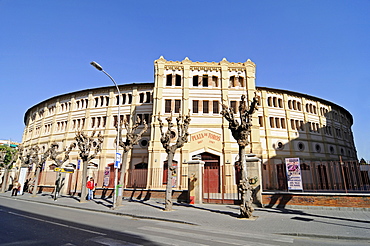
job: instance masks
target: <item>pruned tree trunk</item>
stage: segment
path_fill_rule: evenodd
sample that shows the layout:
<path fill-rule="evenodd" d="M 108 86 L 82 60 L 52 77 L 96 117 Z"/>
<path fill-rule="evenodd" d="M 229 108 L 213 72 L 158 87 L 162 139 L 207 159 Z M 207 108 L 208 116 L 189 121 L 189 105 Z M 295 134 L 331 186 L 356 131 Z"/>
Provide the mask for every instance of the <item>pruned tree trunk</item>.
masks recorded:
<path fill-rule="evenodd" d="M 9 171 L 15 161 L 18 157 L 19 153 L 18 151 L 14 150 L 7 149 L 6 151 L 5 149 L 0 151 L 0 163 L 2 164 L 4 168 L 4 172 L 2 186 L 0 192 L 0 193 L 4 193 L 6 190 L 7 185 L 8 187 Z"/>
<path fill-rule="evenodd" d="M 86 185 L 88 180 L 87 179 L 87 169 L 88 161 L 87 159 L 83 159 L 82 166 L 82 178 L 81 189 L 81 193 L 80 202 L 86 202 L 87 190 Z"/>
<path fill-rule="evenodd" d="M 123 196 L 122 192 L 123 193 L 125 186 L 124 180 L 126 172 L 126 169 L 129 152 L 133 147 L 134 145 L 138 144 L 139 140 L 141 139 L 143 134 L 147 131 L 148 127 L 148 126 L 145 120 L 142 121 L 144 126 L 142 130 L 138 133 L 135 133 L 141 123 L 141 121 L 139 117 L 138 116 L 135 122 L 131 128 L 129 124 L 130 123 L 125 120 L 123 123 L 126 130 L 126 140 L 124 141 L 122 140 L 122 136 L 121 132 L 117 132 L 119 139 L 119 146 L 123 148 L 123 156 L 121 164 L 121 168 L 119 184 L 122 188 L 121 190 L 116 197 L 116 205 L 119 206 L 122 204 Z M 120 122 L 117 123 L 120 124 Z M 122 128 L 119 129 L 122 130 Z"/>
<path fill-rule="evenodd" d="M 5 193 L 6 189 L 6 186 L 8 186 L 9 172 L 8 168 L 5 168 L 4 171 L 3 180 L 1 189 L 1 193 Z"/>
<path fill-rule="evenodd" d="M 80 202 L 86 202 L 86 198 L 87 192 L 86 188 L 87 176 L 87 166 L 89 162 L 90 161 L 95 158 L 97 154 L 101 151 L 101 147 L 103 142 L 103 137 L 99 131 L 99 133 L 96 137 L 96 140 L 95 137 L 95 131 L 93 131 L 90 137 L 86 135 L 83 131 L 80 131 L 76 133 L 76 137 L 75 137 L 79 151 L 80 158 L 82 159 L 83 163 L 82 172 L 81 195 Z M 90 151 L 94 151 L 94 153 L 90 155 Z"/>
<path fill-rule="evenodd" d="M 252 116 L 257 108 L 257 100 L 255 96 L 248 110 L 245 99 L 245 95 L 242 95 L 240 104 L 239 109 L 240 123 L 234 117 L 234 110 L 226 105 L 222 105 L 223 109 L 221 113 L 226 120 L 229 121 L 229 128 L 231 131 L 232 135 L 237 142 L 239 146 L 239 163 L 241 170 L 241 178 L 239 182 L 238 189 L 241 196 L 240 215 L 241 218 L 249 218 L 253 217 L 252 213 L 254 209 L 253 210 L 252 203 L 252 189 L 249 183 L 247 169 L 245 147 L 249 145 L 249 140 Z"/>
<path fill-rule="evenodd" d="M 41 167 L 37 167 L 35 177 L 35 181 L 32 194 L 32 197 L 35 197 L 37 195 L 37 191 L 39 182 L 39 179 L 41 171 Z"/>
<path fill-rule="evenodd" d="M 245 146 L 239 146 L 239 151 L 241 170 L 241 178 L 238 189 L 241 196 L 240 215 L 241 218 L 251 218 L 253 213 L 254 209 L 252 206 L 253 199 L 252 196 L 252 191 L 251 186 L 248 179 L 247 165 L 245 156 L 246 156 L 245 150 Z"/>
<path fill-rule="evenodd" d="M 172 122 L 172 115 L 166 118 L 168 125 L 166 133 L 163 130 L 164 123 L 162 121 L 159 114 L 158 117 L 159 125 L 161 133 L 161 137 L 160 141 L 167 154 L 167 162 L 168 166 L 166 191 L 165 204 L 165 211 L 171 211 L 173 203 L 172 202 L 172 181 L 174 168 L 173 165 L 173 160 L 175 153 L 177 149 L 183 147 L 188 140 L 188 128 L 191 120 L 190 117 L 190 110 L 188 116 L 183 116 L 179 115 L 176 119 L 177 125 L 177 139 L 171 143 L 171 138 L 173 134 L 172 128 L 174 125 Z"/>
<path fill-rule="evenodd" d="M 173 166 L 173 160 L 174 154 L 173 152 L 169 152 L 168 155 L 168 163 L 167 182 L 166 186 L 165 205 L 165 211 L 171 211 L 172 209 L 172 184 L 174 167 Z"/>

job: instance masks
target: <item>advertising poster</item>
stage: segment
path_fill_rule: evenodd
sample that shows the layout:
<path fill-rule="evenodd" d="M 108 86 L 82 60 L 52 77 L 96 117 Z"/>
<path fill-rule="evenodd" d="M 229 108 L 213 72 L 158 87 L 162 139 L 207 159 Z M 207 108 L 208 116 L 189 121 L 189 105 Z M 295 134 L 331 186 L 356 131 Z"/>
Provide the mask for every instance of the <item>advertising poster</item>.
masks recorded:
<path fill-rule="evenodd" d="M 286 158 L 285 161 L 286 165 L 287 181 L 288 186 L 288 190 L 303 190 L 302 180 L 301 175 L 300 161 L 299 158 Z"/>
<path fill-rule="evenodd" d="M 103 186 L 109 186 L 110 172 L 110 167 L 106 167 L 104 173 L 104 177 Z"/>

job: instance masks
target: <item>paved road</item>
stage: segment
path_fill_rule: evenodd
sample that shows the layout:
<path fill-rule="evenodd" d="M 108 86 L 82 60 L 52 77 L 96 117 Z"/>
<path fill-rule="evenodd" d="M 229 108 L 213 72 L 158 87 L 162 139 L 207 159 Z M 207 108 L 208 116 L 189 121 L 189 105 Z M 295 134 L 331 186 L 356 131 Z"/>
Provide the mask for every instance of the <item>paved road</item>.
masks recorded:
<path fill-rule="evenodd" d="M 160 209 L 163 204 L 153 201 L 145 203 L 125 201 L 123 206 L 116 210 L 108 209 L 109 201 L 102 201 L 98 200 L 82 204 L 72 198 L 63 198 L 55 202 L 48 196 L 39 196 L 35 198 L 24 196 L 15 199 L 0 195 L 0 215 L 2 219 L 0 230 L 7 233 L 0 236 L 0 245 L 190 245 L 320 245 L 369 245 L 370 239 L 369 235 L 370 223 L 368 211 L 310 210 L 293 210 L 257 209 L 255 213 L 259 218 L 255 221 L 237 220 L 238 207 L 225 205 L 181 206 L 174 206 L 175 211 L 169 212 L 164 212 Z"/>

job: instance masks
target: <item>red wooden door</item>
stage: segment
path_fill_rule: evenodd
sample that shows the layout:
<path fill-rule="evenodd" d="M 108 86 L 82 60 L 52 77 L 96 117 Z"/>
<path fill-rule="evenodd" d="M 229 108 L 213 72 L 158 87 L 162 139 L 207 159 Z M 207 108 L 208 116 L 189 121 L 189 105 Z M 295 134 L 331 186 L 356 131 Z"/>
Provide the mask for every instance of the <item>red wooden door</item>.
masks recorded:
<path fill-rule="evenodd" d="M 205 162 L 204 167 L 203 185 L 204 185 L 203 189 L 204 193 L 220 193 L 220 173 L 219 156 L 214 155 L 209 153 L 205 153 L 201 154 L 201 160 Z"/>

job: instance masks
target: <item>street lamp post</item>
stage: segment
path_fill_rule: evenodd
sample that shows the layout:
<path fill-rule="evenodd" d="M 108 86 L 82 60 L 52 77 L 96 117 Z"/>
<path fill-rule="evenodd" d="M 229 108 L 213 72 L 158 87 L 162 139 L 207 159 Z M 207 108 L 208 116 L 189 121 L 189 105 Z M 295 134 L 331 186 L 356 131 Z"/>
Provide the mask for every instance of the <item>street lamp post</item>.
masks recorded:
<path fill-rule="evenodd" d="M 116 201 L 118 196 L 117 191 L 117 187 L 118 169 L 119 165 L 118 160 L 119 162 L 118 155 L 119 140 L 120 126 L 120 99 L 121 93 L 117 84 L 113 78 L 105 71 L 104 70 L 99 64 L 94 61 L 90 63 L 93 66 L 98 70 L 101 71 L 109 77 L 112 81 L 116 87 L 118 94 L 118 111 L 117 122 L 118 126 L 117 127 L 118 131 L 116 139 L 116 150 L 114 167 L 115 167 L 114 187 L 113 204 L 113 209 L 117 208 L 116 207 Z"/>

